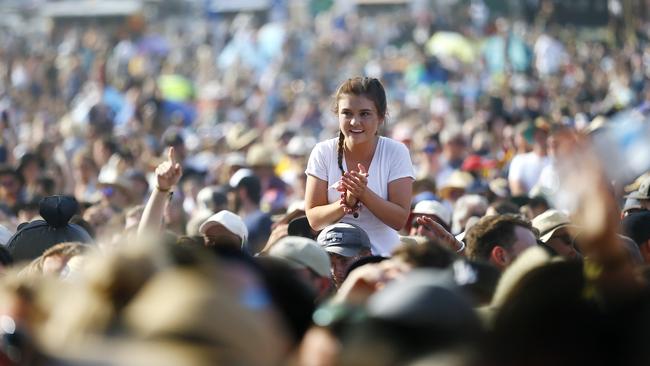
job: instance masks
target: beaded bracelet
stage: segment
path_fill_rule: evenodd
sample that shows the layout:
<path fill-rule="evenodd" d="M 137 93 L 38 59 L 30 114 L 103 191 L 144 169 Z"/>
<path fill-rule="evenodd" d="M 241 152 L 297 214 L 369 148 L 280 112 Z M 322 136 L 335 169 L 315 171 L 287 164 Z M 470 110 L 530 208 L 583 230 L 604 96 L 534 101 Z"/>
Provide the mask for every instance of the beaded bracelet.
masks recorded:
<path fill-rule="evenodd" d="M 358 218 L 359 217 L 359 213 L 358 212 L 361 208 L 362 207 L 360 201 L 357 200 L 357 201 L 354 206 L 350 208 L 352 210 L 352 214 L 354 218 Z"/>

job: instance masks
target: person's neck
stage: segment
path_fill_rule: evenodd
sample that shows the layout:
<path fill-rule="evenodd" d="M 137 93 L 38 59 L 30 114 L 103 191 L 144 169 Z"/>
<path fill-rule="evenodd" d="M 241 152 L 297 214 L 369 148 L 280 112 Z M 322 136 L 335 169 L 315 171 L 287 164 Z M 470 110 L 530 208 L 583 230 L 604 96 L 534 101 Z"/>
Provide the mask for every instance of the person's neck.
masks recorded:
<path fill-rule="evenodd" d="M 251 202 L 243 202 L 239 210 L 239 215 L 243 217 L 257 211 L 260 207 Z"/>
<path fill-rule="evenodd" d="M 360 144 L 355 144 L 349 145 L 346 140 L 345 147 L 345 152 L 347 156 L 351 159 L 360 161 L 371 160 L 374 155 L 375 150 L 377 143 L 378 145 L 379 138 L 377 135 L 373 140 Z"/>
<path fill-rule="evenodd" d="M 539 156 L 543 157 L 547 155 L 547 151 L 544 147 L 537 145 L 536 144 L 533 148 L 533 152 Z"/>

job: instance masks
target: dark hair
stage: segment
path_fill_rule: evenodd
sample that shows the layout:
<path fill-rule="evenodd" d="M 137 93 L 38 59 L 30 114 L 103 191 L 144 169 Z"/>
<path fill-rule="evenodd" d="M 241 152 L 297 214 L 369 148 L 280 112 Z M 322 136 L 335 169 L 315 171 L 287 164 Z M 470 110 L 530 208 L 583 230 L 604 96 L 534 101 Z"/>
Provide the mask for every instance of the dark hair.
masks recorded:
<path fill-rule="evenodd" d="M 24 182 L 22 175 L 15 169 L 11 166 L 7 164 L 0 164 L 0 176 L 8 175 L 12 175 L 22 186 Z"/>
<path fill-rule="evenodd" d="M 52 177 L 51 176 L 43 175 L 37 179 L 37 183 L 40 189 L 39 193 L 45 196 L 50 196 L 55 194 L 56 192 L 56 183 Z"/>
<path fill-rule="evenodd" d="M 288 329 L 295 346 L 299 344 L 304 335 L 312 324 L 312 315 L 315 310 L 315 304 L 316 298 L 315 294 L 310 287 L 295 276 L 295 273 L 288 264 L 279 258 L 267 257 L 256 257 L 255 260 L 257 267 L 268 292 L 275 306 L 278 310 Z"/>
<path fill-rule="evenodd" d="M 625 217 L 621 222 L 621 230 L 623 234 L 634 240 L 637 245 L 641 245 L 650 239 L 650 211 L 641 211 L 632 213 Z"/>
<path fill-rule="evenodd" d="M 116 142 L 112 137 L 108 136 L 103 136 L 100 140 L 104 148 L 108 149 L 111 153 L 112 154 L 116 153 L 118 150 L 118 146 Z"/>
<path fill-rule="evenodd" d="M 8 249 L 4 246 L 0 245 L 0 263 L 4 266 L 8 266 L 13 264 L 13 258 L 10 253 Z"/>
<path fill-rule="evenodd" d="M 20 159 L 18 166 L 16 170 L 17 170 L 19 174 L 23 175 L 23 172 L 30 163 L 36 163 L 40 169 L 43 169 L 45 166 L 43 159 L 38 155 L 34 153 L 30 152 L 28 152 L 23 155 Z"/>
<path fill-rule="evenodd" d="M 527 205 L 530 207 L 543 207 L 547 209 L 551 208 L 546 198 L 540 195 L 532 197 L 528 200 Z"/>
<path fill-rule="evenodd" d="M 532 226 L 530 222 L 516 215 L 510 214 L 501 214 L 503 215 L 486 216 L 479 220 L 466 234 L 467 254 L 470 259 L 475 260 L 489 260 L 492 249 L 498 245 L 508 249 L 516 242 L 516 237 L 514 231 L 517 225 L 530 230 L 535 233 L 536 231 Z"/>
<path fill-rule="evenodd" d="M 334 114 L 339 114 L 338 101 L 342 95 L 347 95 L 364 96 L 371 100 L 374 104 L 377 110 L 378 116 L 382 119 L 386 118 L 387 110 L 387 101 L 385 91 L 383 86 L 379 80 L 375 78 L 363 77 L 355 77 L 348 79 L 340 85 L 335 94 L 333 109 Z M 344 173 L 343 164 L 343 152 L 344 136 L 342 131 L 339 131 L 337 150 L 337 156 L 338 166 L 342 173 Z"/>
<path fill-rule="evenodd" d="M 84 220 L 79 214 L 72 216 L 70 220 L 70 224 L 74 224 L 79 226 L 83 228 L 88 233 L 91 238 L 95 239 L 96 237 L 96 233 L 94 228 L 88 221 Z"/>
<path fill-rule="evenodd" d="M 261 198 L 262 190 L 260 181 L 258 177 L 254 176 L 248 176 L 243 178 L 242 178 L 237 187 L 238 188 L 243 187 L 245 190 L 250 200 L 259 205 Z"/>
<path fill-rule="evenodd" d="M 392 254 L 392 257 L 398 258 L 416 268 L 433 268 L 442 269 L 446 268 L 457 258 L 456 254 L 451 252 L 436 241 L 428 240 L 427 242 L 419 244 L 402 244 L 395 248 Z"/>
<path fill-rule="evenodd" d="M 492 202 L 489 207 L 493 208 L 498 214 L 519 214 L 519 209 L 517 205 L 509 200 L 503 199 L 499 199 L 499 200 Z"/>
<path fill-rule="evenodd" d="M 352 271 L 367 264 L 371 264 L 383 262 L 385 260 L 390 259 L 387 257 L 385 257 L 377 255 L 369 255 L 371 256 L 362 257 L 358 259 L 351 263 L 346 271 L 346 274 L 345 279 L 349 276 Z"/>

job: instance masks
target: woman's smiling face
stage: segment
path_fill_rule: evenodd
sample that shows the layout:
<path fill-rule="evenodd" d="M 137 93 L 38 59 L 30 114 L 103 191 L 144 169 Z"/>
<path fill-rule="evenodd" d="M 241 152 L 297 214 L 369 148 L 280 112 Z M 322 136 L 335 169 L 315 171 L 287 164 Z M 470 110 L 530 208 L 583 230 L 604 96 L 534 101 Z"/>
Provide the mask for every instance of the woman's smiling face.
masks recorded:
<path fill-rule="evenodd" d="M 383 121 L 383 117 L 378 116 L 377 108 L 372 100 L 362 95 L 342 94 L 338 100 L 338 114 L 339 126 L 346 140 L 353 144 L 360 144 L 373 141 L 377 133 L 378 127 Z"/>

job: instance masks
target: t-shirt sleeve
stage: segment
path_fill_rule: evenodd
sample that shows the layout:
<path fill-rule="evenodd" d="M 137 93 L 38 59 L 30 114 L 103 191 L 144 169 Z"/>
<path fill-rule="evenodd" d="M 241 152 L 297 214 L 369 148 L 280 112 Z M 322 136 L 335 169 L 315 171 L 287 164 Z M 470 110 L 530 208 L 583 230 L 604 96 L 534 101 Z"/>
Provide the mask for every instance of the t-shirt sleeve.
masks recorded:
<path fill-rule="evenodd" d="M 517 155 L 512 160 L 509 167 L 508 176 L 508 181 L 517 181 L 522 180 L 522 161 L 521 156 Z"/>
<path fill-rule="evenodd" d="M 313 176 L 324 181 L 328 181 L 328 174 L 327 157 L 331 154 L 328 154 L 327 147 L 327 143 L 318 143 L 314 148 L 311 153 L 308 161 L 306 170 L 305 174 Z"/>
<path fill-rule="evenodd" d="M 393 152 L 389 155 L 390 167 L 388 179 L 388 183 L 401 178 L 408 177 L 415 179 L 414 167 L 413 166 L 408 149 L 404 144 L 397 142 L 393 143 Z"/>

